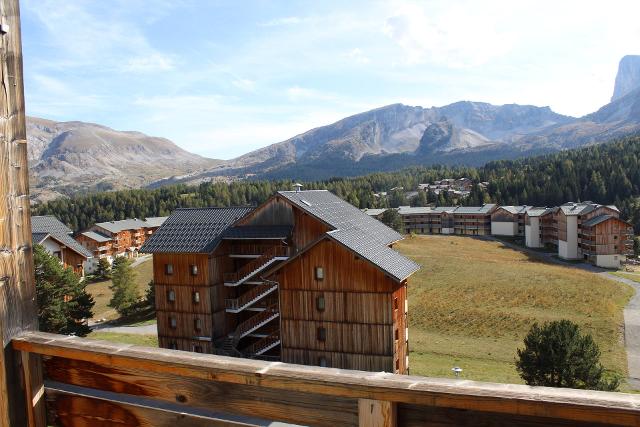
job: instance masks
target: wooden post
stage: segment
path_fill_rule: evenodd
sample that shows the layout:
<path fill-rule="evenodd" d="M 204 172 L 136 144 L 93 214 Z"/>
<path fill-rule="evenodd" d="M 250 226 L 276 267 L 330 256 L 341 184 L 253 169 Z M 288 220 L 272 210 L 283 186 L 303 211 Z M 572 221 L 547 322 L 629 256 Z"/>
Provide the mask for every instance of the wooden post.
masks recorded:
<path fill-rule="evenodd" d="M 31 230 L 28 189 L 28 171 L 20 25 L 18 0 L 0 0 L 0 222 L 0 341 L 2 348 L 0 355 L 0 425 L 14 427 L 28 425 L 42 425 L 43 413 L 35 414 L 34 405 L 42 412 L 43 406 L 37 398 L 27 403 L 25 398 L 33 390 L 40 390 L 42 385 L 41 370 L 36 360 L 23 366 L 20 358 L 11 349 L 11 339 L 24 331 L 37 330 L 37 318 L 31 242 Z M 29 357 L 25 357 L 27 363 L 33 360 Z M 30 388 L 28 394 L 25 384 Z"/>
<path fill-rule="evenodd" d="M 358 404 L 358 411 L 359 427 L 396 427 L 397 423 L 397 406 L 395 402 L 367 399 L 359 399 Z"/>

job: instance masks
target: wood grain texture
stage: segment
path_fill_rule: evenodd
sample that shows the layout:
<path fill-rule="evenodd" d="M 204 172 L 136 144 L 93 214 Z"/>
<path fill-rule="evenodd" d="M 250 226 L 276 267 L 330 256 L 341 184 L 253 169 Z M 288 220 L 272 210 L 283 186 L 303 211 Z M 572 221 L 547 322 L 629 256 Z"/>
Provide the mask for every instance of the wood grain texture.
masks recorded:
<path fill-rule="evenodd" d="M 318 426 L 355 425 L 357 421 L 357 403 L 355 399 L 327 396 L 290 390 L 285 395 L 271 388 L 224 383 L 150 372 L 140 369 L 113 368 L 69 359 L 51 358 L 45 362 L 45 371 L 48 380 L 90 388 L 148 398 L 179 405 L 185 408 L 206 409 L 222 413 L 255 417 L 286 422 L 299 422 L 309 419 Z"/>
<path fill-rule="evenodd" d="M 637 426 L 640 421 L 640 396 L 631 394 L 525 386 L 521 385 L 485 383 L 460 380 L 439 379 L 401 375 L 333 369 L 215 356 L 117 344 L 100 341 L 59 336 L 31 331 L 14 339 L 13 346 L 17 350 L 87 362 L 112 370 L 139 370 L 148 375 L 168 374 L 180 377 L 180 381 L 185 382 L 189 379 L 199 379 L 209 382 L 261 387 L 273 389 L 273 395 L 283 398 L 293 391 L 336 398 L 383 400 L 410 405 L 425 416 L 437 409 L 468 411 L 471 419 L 475 412 L 499 416 L 506 423 L 510 420 L 545 418 L 548 425 L 566 425 L 571 422 L 592 423 L 625 426 Z M 134 380 L 128 376 L 120 376 L 120 381 Z M 402 418 L 402 404 L 398 416 Z"/>
<path fill-rule="evenodd" d="M 217 419 L 182 412 L 178 412 L 136 404 L 103 399 L 95 397 L 53 389 L 47 389 L 47 395 L 49 414 L 52 423 L 60 427 L 111 427 L 115 426 L 140 427 L 208 427 L 255 426 L 256 424 Z"/>
<path fill-rule="evenodd" d="M 37 323 L 31 247 L 31 230 L 28 185 L 28 170 L 26 138 L 21 39 L 18 0 L 0 0 L 0 16 L 8 31 L 0 36 L 0 155 L 0 341 L 2 348 L 0 355 L 0 425 L 12 427 L 26 425 L 27 417 L 24 392 L 19 361 L 10 346 L 11 339 L 23 331 L 37 329 Z"/>
<path fill-rule="evenodd" d="M 358 403 L 359 411 L 359 427 L 397 427 L 397 406 L 394 402 L 366 399 L 360 399 Z"/>

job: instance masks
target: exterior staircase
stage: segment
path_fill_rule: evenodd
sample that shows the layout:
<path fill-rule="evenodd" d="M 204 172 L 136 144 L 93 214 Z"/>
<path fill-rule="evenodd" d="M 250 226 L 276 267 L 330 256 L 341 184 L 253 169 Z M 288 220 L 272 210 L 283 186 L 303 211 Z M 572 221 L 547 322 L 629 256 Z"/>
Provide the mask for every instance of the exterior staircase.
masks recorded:
<path fill-rule="evenodd" d="M 280 343 L 280 336 L 279 331 L 275 331 L 266 337 L 259 340 L 240 351 L 246 357 L 250 357 L 250 358 L 262 355 L 269 350 L 279 345 Z"/>
<path fill-rule="evenodd" d="M 273 304 L 265 309 L 265 310 L 251 317 L 238 325 L 233 335 L 236 340 L 236 344 L 242 338 L 250 334 L 265 325 L 272 320 L 279 317 L 279 313 L 277 304 Z"/>
<path fill-rule="evenodd" d="M 289 251 L 287 247 L 275 246 L 268 249 L 264 254 L 241 267 L 238 271 L 224 274 L 223 279 L 225 286 L 238 286 L 276 262 L 288 259 L 289 255 Z"/>
<path fill-rule="evenodd" d="M 226 312 L 231 313 L 238 313 L 248 308 L 266 296 L 274 292 L 278 286 L 274 283 L 269 283 L 265 284 L 257 285 L 237 298 L 233 299 L 226 299 L 225 302 Z"/>

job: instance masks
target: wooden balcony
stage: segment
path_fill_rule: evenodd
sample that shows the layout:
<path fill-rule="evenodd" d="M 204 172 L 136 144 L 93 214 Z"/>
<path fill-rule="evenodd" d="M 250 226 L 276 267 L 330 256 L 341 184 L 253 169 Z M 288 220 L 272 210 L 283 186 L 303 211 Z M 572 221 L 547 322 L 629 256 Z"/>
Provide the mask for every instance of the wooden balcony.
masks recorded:
<path fill-rule="evenodd" d="M 40 333 L 28 333 L 15 338 L 12 344 L 25 360 L 43 358 L 44 394 L 31 396 L 37 408 L 46 400 L 50 424 L 65 426 L 196 426 L 255 425 L 265 421 L 276 421 L 316 426 L 426 426 L 471 425 L 585 426 L 595 424 L 625 426 L 637 426 L 640 418 L 640 395 L 474 382 L 465 380 L 439 379 L 285 364 L 119 344 Z"/>

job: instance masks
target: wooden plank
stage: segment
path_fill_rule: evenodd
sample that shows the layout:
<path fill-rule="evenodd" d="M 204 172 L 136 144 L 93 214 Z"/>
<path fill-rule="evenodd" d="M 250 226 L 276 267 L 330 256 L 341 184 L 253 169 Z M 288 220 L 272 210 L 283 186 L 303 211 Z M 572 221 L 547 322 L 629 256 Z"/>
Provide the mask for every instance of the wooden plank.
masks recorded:
<path fill-rule="evenodd" d="M 31 233 L 28 187 L 28 172 L 22 63 L 21 33 L 18 0 L 0 0 L 0 17 L 4 30 L 0 35 L 0 129 L 0 342 L 2 346 L 0 353 L 0 425 L 13 427 L 26 425 L 28 419 L 25 410 L 25 397 L 19 359 L 9 345 L 13 337 L 26 330 L 37 330 L 37 323 L 31 249 Z"/>
<path fill-rule="evenodd" d="M 134 403 L 109 399 L 51 388 L 47 388 L 46 392 L 50 421 L 61 427 L 101 427 L 124 426 L 153 427 L 240 427 L 264 425 L 255 423 L 207 417 L 202 415 L 169 410 L 158 407 L 145 406 Z"/>
<path fill-rule="evenodd" d="M 29 427 L 41 427 L 46 425 L 44 406 L 44 391 L 41 356 L 24 352 L 20 352 L 24 385 L 27 420 Z"/>
<path fill-rule="evenodd" d="M 217 382 L 166 374 L 148 372 L 140 369 L 125 369 L 54 357 L 44 362 L 47 380 L 105 391 L 149 398 L 177 405 L 184 408 L 206 409 L 222 413 L 258 417 L 263 419 L 323 426 L 345 426 L 357 424 L 357 401 L 353 399 L 299 392 L 292 390 L 284 394 L 277 390 L 261 387 Z"/>
<path fill-rule="evenodd" d="M 500 384 L 343 370 L 265 362 L 126 345 L 36 332 L 30 332 L 13 340 L 13 347 L 18 350 L 85 361 L 112 368 L 143 370 L 149 373 L 167 373 L 185 378 L 196 378 L 217 382 L 258 386 L 281 390 L 280 396 L 292 391 L 320 394 L 327 396 L 383 400 L 424 406 L 426 411 L 436 407 L 531 417 L 539 417 L 616 425 L 637 426 L 640 419 L 640 396 L 620 393 L 524 386 L 512 384 Z"/>
<path fill-rule="evenodd" d="M 359 427 L 397 427 L 397 404 L 393 402 L 367 399 L 359 399 L 358 405 L 359 409 Z"/>

